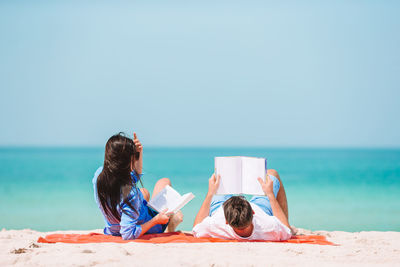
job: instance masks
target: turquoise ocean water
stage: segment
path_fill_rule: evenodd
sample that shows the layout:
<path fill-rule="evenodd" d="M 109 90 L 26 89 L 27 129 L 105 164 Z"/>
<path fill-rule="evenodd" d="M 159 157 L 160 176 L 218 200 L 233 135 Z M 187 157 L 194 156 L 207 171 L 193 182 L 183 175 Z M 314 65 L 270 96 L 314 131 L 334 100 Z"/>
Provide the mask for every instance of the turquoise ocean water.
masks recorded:
<path fill-rule="evenodd" d="M 295 226 L 315 230 L 338 230 L 351 231 L 374 230 L 389 230 L 400 231 L 400 150 L 368 149 L 289 149 L 267 148 L 146 148 L 144 154 L 144 185 L 151 191 L 157 179 L 164 177 L 170 177 L 174 187 L 181 193 L 193 192 L 196 196 L 183 210 L 185 218 L 180 230 L 189 230 L 206 193 L 209 177 L 213 172 L 215 156 L 231 156 L 235 155 L 265 157 L 268 161 L 268 168 L 275 168 L 280 174 L 288 196 L 290 222 Z M 96 169 L 103 163 L 103 148 L 0 148 L 0 228 L 13 229 L 21 229 L 28 228 L 42 231 L 94 229 L 103 227 L 102 217 L 94 202 L 91 180 Z"/>

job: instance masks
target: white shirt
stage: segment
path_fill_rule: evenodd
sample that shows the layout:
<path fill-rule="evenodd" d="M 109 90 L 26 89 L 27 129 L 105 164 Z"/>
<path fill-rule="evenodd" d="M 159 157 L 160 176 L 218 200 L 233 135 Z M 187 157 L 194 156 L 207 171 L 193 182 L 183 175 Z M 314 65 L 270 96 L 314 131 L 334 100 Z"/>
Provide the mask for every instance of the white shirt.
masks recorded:
<path fill-rule="evenodd" d="M 228 239 L 262 240 L 269 241 L 279 241 L 291 239 L 291 230 L 283 224 L 274 216 L 270 216 L 267 214 L 259 207 L 256 204 L 250 203 L 254 213 L 252 222 L 254 226 L 252 234 L 248 237 L 242 237 L 236 234 L 231 226 L 227 224 L 222 206 L 215 211 L 212 216 L 207 217 L 193 228 L 193 233 L 195 237 L 210 237 Z"/>

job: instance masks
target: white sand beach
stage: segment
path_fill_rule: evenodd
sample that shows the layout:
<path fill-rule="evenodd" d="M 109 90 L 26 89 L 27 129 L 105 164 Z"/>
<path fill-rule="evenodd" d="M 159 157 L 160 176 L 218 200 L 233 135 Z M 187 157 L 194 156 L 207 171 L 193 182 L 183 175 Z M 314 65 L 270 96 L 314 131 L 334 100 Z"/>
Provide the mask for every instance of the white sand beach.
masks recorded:
<path fill-rule="evenodd" d="M 373 266 L 377 265 L 400 266 L 400 232 L 363 232 L 353 233 L 337 231 L 317 231 L 313 232 L 298 228 L 298 234 L 314 234 L 325 235 L 328 240 L 338 244 L 338 246 L 302 244 L 276 243 L 209 243 L 187 244 L 177 243 L 163 244 L 131 243 L 69 244 L 60 243 L 52 244 L 36 243 L 38 237 L 53 233 L 78 233 L 101 232 L 101 230 L 87 231 L 61 231 L 44 233 L 31 230 L 7 230 L 3 229 L 0 233 L 0 266 L 139 266 L 289 266 L 359 266 Z"/>

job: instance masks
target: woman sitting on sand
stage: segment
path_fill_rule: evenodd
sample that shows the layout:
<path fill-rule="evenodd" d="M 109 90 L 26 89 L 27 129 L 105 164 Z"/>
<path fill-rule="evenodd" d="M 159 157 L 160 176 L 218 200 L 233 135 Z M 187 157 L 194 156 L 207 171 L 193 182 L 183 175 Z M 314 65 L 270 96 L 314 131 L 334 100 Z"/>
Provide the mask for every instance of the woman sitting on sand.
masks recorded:
<path fill-rule="evenodd" d="M 137 185 L 140 180 L 141 183 L 143 152 L 143 148 L 135 133 L 133 140 L 120 133 L 111 137 L 106 143 L 105 152 L 104 165 L 96 170 L 92 181 L 94 187 L 95 199 L 104 217 L 106 225 L 104 229 L 104 233 L 110 235 L 122 236 L 124 240 L 135 239 L 146 233 L 161 233 L 165 231 L 172 232 L 182 220 L 183 217 L 181 211 L 174 215 L 156 212 L 146 205 L 150 198 L 150 192 L 144 188 L 137 189 Z M 160 192 L 167 185 L 171 185 L 169 178 L 161 178 L 155 185 L 153 191 L 153 196 Z"/>

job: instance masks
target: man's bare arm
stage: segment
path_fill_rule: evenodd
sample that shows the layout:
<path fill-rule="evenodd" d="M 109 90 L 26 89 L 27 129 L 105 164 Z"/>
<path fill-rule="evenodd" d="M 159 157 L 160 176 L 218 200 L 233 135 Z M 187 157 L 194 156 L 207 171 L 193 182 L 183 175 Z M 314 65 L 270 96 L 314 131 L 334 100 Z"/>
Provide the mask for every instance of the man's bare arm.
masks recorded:
<path fill-rule="evenodd" d="M 207 194 L 199 211 L 195 219 L 193 227 L 200 223 L 208 216 L 210 211 L 210 207 L 211 201 L 213 196 L 207 193 Z"/>
<path fill-rule="evenodd" d="M 289 224 L 288 219 L 277 201 L 273 192 L 273 182 L 270 178 L 269 175 L 266 175 L 266 182 L 265 182 L 260 178 L 258 178 L 259 181 L 266 196 L 269 198 L 272 210 L 274 216 L 278 218 L 279 221 L 289 228 L 291 228 Z"/>
<path fill-rule="evenodd" d="M 209 188 L 207 194 L 199 211 L 195 219 L 193 227 L 200 223 L 209 215 L 212 198 L 215 194 L 218 188 L 219 184 L 219 175 L 217 178 L 214 173 L 209 180 Z"/>
<path fill-rule="evenodd" d="M 281 207 L 275 197 L 273 193 L 272 195 L 267 195 L 270 201 L 271 206 L 273 215 L 279 219 L 282 223 L 290 229 L 290 226 L 287 218 Z"/>

